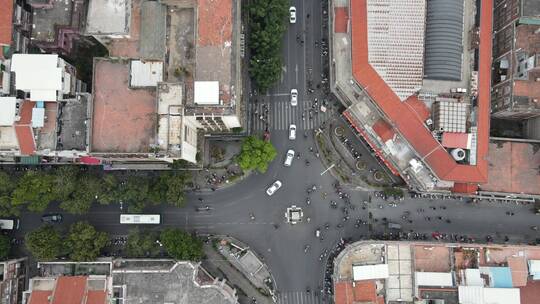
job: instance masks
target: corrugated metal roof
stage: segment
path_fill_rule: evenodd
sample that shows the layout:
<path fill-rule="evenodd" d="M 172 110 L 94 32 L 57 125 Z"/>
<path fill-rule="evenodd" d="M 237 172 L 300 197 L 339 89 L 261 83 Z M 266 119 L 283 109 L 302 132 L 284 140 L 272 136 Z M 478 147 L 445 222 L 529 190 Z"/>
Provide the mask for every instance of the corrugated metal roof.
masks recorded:
<path fill-rule="evenodd" d="M 425 57 L 424 74 L 426 79 L 454 80 L 457 81 L 461 80 L 461 70 L 463 47 L 462 35 L 463 31 L 463 0 L 431 0 L 427 2 L 427 18 L 425 42 Z"/>
<path fill-rule="evenodd" d="M 415 280 L 417 286 L 428 286 L 445 287 L 449 287 L 454 286 L 452 272 L 415 272 Z"/>

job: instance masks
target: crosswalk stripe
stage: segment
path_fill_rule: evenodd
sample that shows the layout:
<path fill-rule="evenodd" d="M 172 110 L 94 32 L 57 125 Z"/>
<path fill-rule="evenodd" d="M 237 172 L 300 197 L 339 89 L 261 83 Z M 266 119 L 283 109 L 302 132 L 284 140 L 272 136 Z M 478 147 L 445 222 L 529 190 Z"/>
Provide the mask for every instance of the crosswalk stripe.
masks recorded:
<path fill-rule="evenodd" d="M 313 292 L 309 294 L 305 292 L 293 291 L 287 292 L 282 292 L 278 295 L 277 300 L 277 304 L 319 304 L 323 302 L 319 295 L 315 295 Z"/>
<path fill-rule="evenodd" d="M 270 102 L 269 107 L 266 121 L 269 123 L 269 129 L 274 130 L 288 130 L 290 124 L 296 124 L 299 129 L 308 130 L 317 128 L 330 117 L 329 111 L 325 113 L 321 112 L 316 113 L 312 111 L 312 117 L 309 118 L 310 109 L 312 110 L 313 101 L 309 100 L 303 102 L 304 106 L 302 110 L 297 106 L 293 107 L 288 100 Z M 256 104 L 250 104 L 250 111 L 252 116 L 249 124 L 253 131 L 264 131 L 266 126 L 265 121 L 261 120 L 259 117 L 265 113 L 261 102 Z M 302 115 L 305 115 L 305 119 L 302 119 Z"/>

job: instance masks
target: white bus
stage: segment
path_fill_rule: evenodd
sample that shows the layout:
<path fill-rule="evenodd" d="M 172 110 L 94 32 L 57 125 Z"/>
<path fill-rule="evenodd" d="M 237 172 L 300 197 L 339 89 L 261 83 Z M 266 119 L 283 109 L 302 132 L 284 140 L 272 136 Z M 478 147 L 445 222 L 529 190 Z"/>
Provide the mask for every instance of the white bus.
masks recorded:
<path fill-rule="evenodd" d="M 160 224 L 160 215 L 158 214 L 121 214 L 120 217 L 120 224 Z"/>

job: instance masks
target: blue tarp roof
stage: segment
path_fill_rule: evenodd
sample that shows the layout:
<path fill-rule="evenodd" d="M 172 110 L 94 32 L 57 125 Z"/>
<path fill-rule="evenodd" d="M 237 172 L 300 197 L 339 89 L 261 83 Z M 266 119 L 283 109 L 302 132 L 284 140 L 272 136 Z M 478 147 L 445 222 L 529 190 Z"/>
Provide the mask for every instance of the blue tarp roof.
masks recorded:
<path fill-rule="evenodd" d="M 490 267 L 490 270 L 493 281 L 492 287 L 499 288 L 511 288 L 513 287 L 511 271 L 509 267 Z"/>

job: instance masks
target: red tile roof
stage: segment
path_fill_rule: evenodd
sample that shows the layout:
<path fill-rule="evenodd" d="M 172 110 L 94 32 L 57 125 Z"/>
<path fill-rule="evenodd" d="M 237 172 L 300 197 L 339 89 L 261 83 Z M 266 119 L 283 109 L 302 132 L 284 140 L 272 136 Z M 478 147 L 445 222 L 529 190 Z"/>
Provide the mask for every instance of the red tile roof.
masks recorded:
<path fill-rule="evenodd" d="M 452 189 L 452 192 L 459 193 L 466 193 L 470 194 L 475 193 L 478 189 L 478 185 L 463 183 L 455 183 Z"/>
<path fill-rule="evenodd" d="M 106 292 L 104 291 L 88 291 L 86 303 L 84 304 L 103 304 L 107 303 L 106 298 Z"/>
<path fill-rule="evenodd" d="M 35 290 L 31 292 L 28 304 L 50 304 L 49 299 L 49 297 L 52 295 L 52 291 Z"/>
<path fill-rule="evenodd" d="M 60 276 L 57 280 L 55 289 L 53 295 L 53 300 L 50 304 L 65 304 L 84 303 L 84 297 L 86 289 L 87 277 L 85 276 Z"/>
<path fill-rule="evenodd" d="M 36 147 L 33 130 L 31 125 L 32 115 L 32 110 L 35 104 L 34 102 L 28 101 L 24 101 L 21 106 L 19 112 L 20 120 L 15 123 L 15 131 L 19 145 L 19 150 L 22 155 L 31 155 L 36 151 Z"/>
<path fill-rule="evenodd" d="M 347 282 L 343 281 L 345 282 L 339 282 L 335 284 L 334 291 L 334 303 L 337 304 L 352 304 L 354 300 L 352 284 L 352 282 Z"/>
<path fill-rule="evenodd" d="M 377 299 L 377 294 L 375 281 L 371 280 L 367 280 L 369 281 L 358 281 L 354 283 L 354 290 L 353 288 L 354 300 L 356 302 L 370 302 L 375 303 Z"/>
<path fill-rule="evenodd" d="M 457 148 L 470 149 L 471 141 L 471 134 L 467 133 L 449 132 L 444 132 L 442 135 L 442 144 L 444 147 L 451 148 Z"/>
<path fill-rule="evenodd" d="M 394 138 L 395 133 L 392 127 L 386 122 L 381 118 L 373 125 L 373 129 L 382 140 L 384 142 L 388 141 L 389 140 Z"/>
<path fill-rule="evenodd" d="M 511 257 L 513 256 L 507 258 L 508 265 L 511 270 L 512 278 L 512 283 L 513 287 L 522 287 L 527 285 L 528 273 L 528 268 L 526 258 L 522 256 L 520 257 Z"/>
<path fill-rule="evenodd" d="M 0 45 L 11 45 L 12 41 L 13 19 L 14 0 L 0 0 Z"/>
<path fill-rule="evenodd" d="M 347 7 L 336 7 L 334 10 L 335 17 L 334 18 L 334 32 L 339 33 L 346 33 L 347 31 L 348 17 L 348 11 Z"/>
<path fill-rule="evenodd" d="M 487 163 L 486 159 L 489 136 L 490 88 L 491 53 L 492 15 L 493 0 L 482 0 L 480 26 L 480 49 L 478 101 L 479 106 L 478 115 L 477 162 L 475 166 L 457 164 L 426 127 L 420 115 L 405 102 L 401 102 L 399 98 L 368 62 L 367 0 L 352 1 L 351 10 L 352 62 L 353 75 L 380 108 L 393 123 L 397 129 L 401 133 L 435 173 L 438 177 L 444 180 L 466 183 L 482 183 L 487 181 Z"/>

